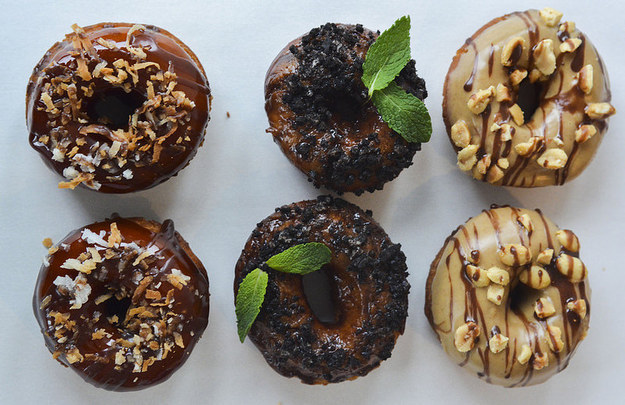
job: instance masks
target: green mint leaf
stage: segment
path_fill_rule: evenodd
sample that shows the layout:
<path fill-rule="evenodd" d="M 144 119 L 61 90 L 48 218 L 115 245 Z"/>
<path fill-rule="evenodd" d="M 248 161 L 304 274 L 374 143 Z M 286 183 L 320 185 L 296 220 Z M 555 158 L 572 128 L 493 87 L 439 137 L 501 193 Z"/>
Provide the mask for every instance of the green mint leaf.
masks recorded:
<path fill-rule="evenodd" d="M 330 249 L 323 243 L 312 242 L 294 246 L 272 257 L 265 263 L 271 268 L 278 271 L 303 275 L 319 270 L 322 266 L 330 262 L 332 253 Z"/>
<path fill-rule="evenodd" d="M 399 133 L 407 142 L 428 142 L 432 132 L 432 127 L 430 115 L 424 103 L 414 95 L 406 92 L 393 81 L 384 89 L 373 92 L 372 101 L 384 121 L 388 124 L 390 128 Z"/>
<path fill-rule="evenodd" d="M 247 274 L 239 286 L 235 302 L 235 311 L 237 319 L 237 325 L 239 338 L 242 344 L 252 325 L 259 313 L 265 296 L 268 280 L 268 274 L 258 268 Z"/>
<path fill-rule="evenodd" d="M 384 31 L 370 47 L 368 50 L 363 67 L 362 81 L 368 89 L 370 98 L 374 91 L 386 88 L 391 81 L 397 76 L 410 60 L 410 39 L 409 35 L 410 25 L 410 16 L 403 16 L 396 21 L 388 30 Z"/>

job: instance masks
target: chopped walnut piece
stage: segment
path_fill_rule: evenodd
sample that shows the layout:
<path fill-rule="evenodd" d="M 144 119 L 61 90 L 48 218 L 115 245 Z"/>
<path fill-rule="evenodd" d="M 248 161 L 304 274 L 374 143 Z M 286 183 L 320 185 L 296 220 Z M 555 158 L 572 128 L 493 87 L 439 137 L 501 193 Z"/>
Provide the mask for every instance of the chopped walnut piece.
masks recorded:
<path fill-rule="evenodd" d="M 583 299 L 579 299 L 572 301 L 568 302 L 566 306 L 568 310 L 572 311 L 579 315 L 580 319 L 584 319 L 587 313 L 587 305 L 585 300 Z"/>
<path fill-rule="evenodd" d="M 587 275 L 587 269 L 583 262 L 579 258 L 565 254 L 561 254 L 556 260 L 556 266 L 559 272 L 567 277 L 570 281 L 574 283 L 581 282 Z"/>
<path fill-rule="evenodd" d="M 461 170 L 466 171 L 471 170 L 476 163 L 477 159 L 476 154 L 479 148 L 479 145 L 468 145 L 468 146 L 459 151 L 457 157 L 457 164 Z"/>
<path fill-rule="evenodd" d="M 585 142 L 591 138 L 597 133 L 597 129 L 594 125 L 586 124 L 582 124 L 575 132 L 575 141 L 579 143 L 581 143 Z"/>
<path fill-rule="evenodd" d="M 465 270 L 468 277 L 476 287 L 485 287 L 489 285 L 490 281 L 487 275 L 485 270 L 477 266 L 473 265 L 467 265 Z"/>
<path fill-rule="evenodd" d="M 510 83 L 514 86 L 516 86 L 520 84 L 528 75 L 528 74 L 527 70 L 523 69 L 516 69 L 510 73 Z"/>
<path fill-rule="evenodd" d="M 571 53 L 575 51 L 582 43 L 582 40 L 578 38 L 569 38 L 560 44 L 559 48 L 562 53 Z"/>
<path fill-rule="evenodd" d="M 455 338 L 454 343 L 457 350 L 464 353 L 468 352 L 473 349 L 475 343 L 480 334 L 480 330 L 477 324 L 472 321 L 470 321 L 463 324 L 456 329 L 455 334 Z"/>
<path fill-rule="evenodd" d="M 509 340 L 509 338 L 504 335 L 500 333 L 493 335 L 489 340 L 489 348 L 492 353 L 496 354 L 501 352 L 507 348 Z"/>
<path fill-rule="evenodd" d="M 548 359 L 548 355 L 545 353 L 537 353 L 535 354 L 534 355 L 533 366 L 534 370 L 540 370 L 547 366 L 548 366 L 549 362 Z"/>
<path fill-rule="evenodd" d="M 530 269 L 522 271 L 519 275 L 519 281 L 524 284 L 534 289 L 543 289 L 547 287 L 551 284 L 551 278 L 548 272 L 543 268 L 537 265 L 532 265 Z"/>
<path fill-rule="evenodd" d="M 602 103 L 589 103 L 585 108 L 585 113 L 592 119 L 603 119 L 607 118 L 612 115 L 617 111 L 615 109 L 610 103 L 604 102 Z"/>
<path fill-rule="evenodd" d="M 504 102 L 511 102 L 512 100 L 512 96 L 511 96 L 509 88 L 505 85 L 501 83 L 499 83 L 496 88 L 496 101 L 501 103 Z"/>
<path fill-rule="evenodd" d="M 554 9 L 549 7 L 546 7 L 539 11 L 540 18 L 544 21 L 546 25 L 550 27 L 554 27 L 558 25 L 563 15 L 564 14 Z"/>
<path fill-rule="evenodd" d="M 501 285 L 497 284 L 492 284 L 488 286 L 487 295 L 487 299 L 493 303 L 497 305 L 499 305 L 502 303 L 505 292 L 505 288 Z"/>
<path fill-rule="evenodd" d="M 547 330 L 549 334 L 548 344 L 551 350 L 557 353 L 561 351 L 564 346 L 562 339 L 562 332 L 560 328 L 556 326 L 548 325 Z"/>
<path fill-rule="evenodd" d="M 512 266 L 521 266 L 526 264 L 530 262 L 532 257 L 531 251 L 527 248 L 521 244 L 507 244 L 502 246 L 498 252 L 500 259 L 505 265 Z"/>
<path fill-rule="evenodd" d="M 470 143 L 471 137 L 468 126 L 465 121 L 459 120 L 452 126 L 451 131 L 451 138 L 454 145 L 458 147 L 463 148 L 467 147 Z"/>
<path fill-rule="evenodd" d="M 467 103 L 468 108 L 473 114 L 477 115 L 481 114 L 492 100 L 495 95 L 495 86 L 490 86 L 489 88 L 481 90 L 471 95 Z"/>
<path fill-rule="evenodd" d="M 518 62 L 521 59 L 522 53 L 525 47 L 525 40 L 521 37 L 515 37 L 508 41 L 504 47 L 501 54 L 501 64 L 504 66 L 512 66 Z"/>
<path fill-rule="evenodd" d="M 556 170 L 564 167 L 567 163 L 568 157 L 565 151 L 561 149 L 557 148 L 549 148 L 537 159 L 537 163 L 541 166 L 548 169 L 552 170 Z"/>
<path fill-rule="evenodd" d="M 542 297 L 535 301 L 534 310 L 537 317 L 543 319 L 547 318 L 555 314 L 556 311 L 554 306 L 550 299 Z"/>
<path fill-rule="evenodd" d="M 556 59 L 553 47 L 553 40 L 549 39 L 544 39 L 537 44 L 534 48 L 533 53 L 536 68 L 544 75 L 549 76 L 555 71 L 556 67 Z"/>
<path fill-rule="evenodd" d="M 517 360 L 520 364 L 524 365 L 525 364 L 529 361 L 532 355 L 532 352 L 530 346 L 526 344 L 525 344 L 523 345 L 522 345 L 520 354 L 517 356 Z"/>
<path fill-rule="evenodd" d="M 514 121 L 518 126 L 522 126 L 524 123 L 524 114 L 522 110 L 518 104 L 515 104 L 510 107 L 509 108 L 510 115 L 511 115 Z"/>
<path fill-rule="evenodd" d="M 579 252 L 580 246 L 579 241 L 576 235 L 572 231 L 568 230 L 560 230 L 556 232 L 556 236 L 563 248 L 571 252 Z"/>
<path fill-rule="evenodd" d="M 504 286 L 509 284 L 510 278 L 509 273 L 505 270 L 498 267 L 492 267 L 487 270 L 487 275 L 488 279 L 494 283 L 499 284 Z"/>
<path fill-rule="evenodd" d="M 547 248 L 540 252 L 537 257 L 537 262 L 546 265 L 550 264 L 554 254 L 554 250 L 550 248 Z"/>

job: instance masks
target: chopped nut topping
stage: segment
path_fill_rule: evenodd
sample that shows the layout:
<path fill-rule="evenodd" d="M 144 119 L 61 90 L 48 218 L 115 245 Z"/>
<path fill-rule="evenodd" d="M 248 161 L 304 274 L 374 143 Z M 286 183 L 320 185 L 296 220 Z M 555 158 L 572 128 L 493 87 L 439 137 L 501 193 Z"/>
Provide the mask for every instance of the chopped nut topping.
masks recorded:
<path fill-rule="evenodd" d="M 468 146 L 459 151 L 457 157 L 458 161 L 456 162 L 461 170 L 466 171 L 471 170 L 476 163 L 477 159 L 476 154 L 479 148 L 479 145 L 468 145 Z"/>
<path fill-rule="evenodd" d="M 586 94 L 590 94 L 592 90 L 593 86 L 594 77 L 593 72 L 593 67 L 591 64 L 587 64 L 577 73 L 578 87 Z"/>
<path fill-rule="evenodd" d="M 524 114 L 522 110 L 518 104 L 515 104 L 510 107 L 509 106 L 509 111 L 514 121 L 518 126 L 522 126 L 524 123 Z"/>
<path fill-rule="evenodd" d="M 585 300 L 583 299 L 576 299 L 578 300 L 571 301 L 567 303 L 567 309 L 574 312 L 579 315 L 580 319 L 584 319 L 587 313 L 587 305 Z"/>
<path fill-rule="evenodd" d="M 492 184 L 500 180 L 504 175 L 504 173 L 499 166 L 492 166 L 488 172 L 487 177 L 487 181 Z"/>
<path fill-rule="evenodd" d="M 510 339 L 502 334 L 499 333 L 494 335 L 489 339 L 489 348 L 492 353 L 495 354 L 499 353 L 507 348 L 509 340 Z"/>
<path fill-rule="evenodd" d="M 587 275 L 587 269 L 583 262 L 579 258 L 565 254 L 561 254 L 556 260 L 556 266 L 559 272 L 564 275 L 568 277 L 570 281 L 574 283 L 581 282 Z"/>
<path fill-rule="evenodd" d="M 567 162 L 568 158 L 567 154 L 562 149 L 556 148 L 549 148 L 537 159 L 537 163 L 541 166 L 548 169 L 552 170 L 556 170 L 561 168 L 565 166 Z"/>
<path fill-rule="evenodd" d="M 502 247 L 498 252 L 500 259 L 505 265 L 512 266 L 521 266 L 526 264 L 530 262 L 532 257 L 531 251 L 523 245 L 519 244 L 507 244 Z"/>
<path fill-rule="evenodd" d="M 507 271 L 498 267 L 492 267 L 487 270 L 487 277 L 494 283 L 499 284 L 504 286 L 509 284 L 510 279 L 509 274 Z"/>
<path fill-rule="evenodd" d="M 501 127 L 501 131 L 500 135 L 501 139 L 502 142 L 506 142 L 512 139 L 512 135 L 514 134 L 515 129 L 508 124 L 502 124 Z"/>
<path fill-rule="evenodd" d="M 568 230 L 560 230 L 556 232 L 556 236 L 558 240 L 561 244 L 563 248 L 571 252 L 578 252 L 580 248 L 579 241 L 577 237 L 572 231 Z"/>
<path fill-rule="evenodd" d="M 508 88 L 508 87 L 501 83 L 499 83 L 496 88 L 496 101 L 501 103 L 504 102 L 510 102 L 512 101 L 512 97 Z"/>
<path fill-rule="evenodd" d="M 454 145 L 458 147 L 463 148 L 467 147 L 470 143 L 471 137 L 468 127 L 464 120 L 459 120 L 452 126 L 451 131 L 451 138 Z"/>
<path fill-rule="evenodd" d="M 523 214 L 519 216 L 518 215 L 517 221 L 522 227 L 528 231 L 526 232 L 532 232 L 533 228 L 533 226 L 529 215 L 527 214 Z"/>
<path fill-rule="evenodd" d="M 528 75 L 528 74 L 527 70 L 523 69 L 515 69 L 514 71 L 510 73 L 510 81 L 513 86 L 516 86 L 520 84 Z"/>
<path fill-rule="evenodd" d="M 466 265 L 466 272 L 468 277 L 476 287 L 480 287 L 478 288 L 489 286 L 490 282 L 485 270 L 477 266 L 473 265 Z"/>
<path fill-rule="evenodd" d="M 555 71 L 556 67 L 556 59 L 555 54 L 553 48 L 553 41 L 550 39 L 545 39 L 541 41 L 534 47 L 533 54 L 535 61 L 536 68 L 544 75 L 549 76 Z"/>
<path fill-rule="evenodd" d="M 551 350 L 557 353 L 561 351 L 564 346 L 564 344 L 561 337 L 562 333 L 560 328 L 556 326 L 548 325 L 547 328 L 549 335 L 548 343 Z"/>
<path fill-rule="evenodd" d="M 519 275 L 519 281 L 528 286 L 534 289 L 543 289 L 547 287 L 551 284 L 551 278 L 548 272 L 543 268 L 537 265 L 532 265 L 530 269 L 522 271 Z"/>
<path fill-rule="evenodd" d="M 530 346 L 526 344 L 522 345 L 520 354 L 517 356 L 517 360 L 520 364 L 525 365 L 530 359 L 532 355 L 532 352 Z"/>
<path fill-rule="evenodd" d="M 523 51 L 525 47 L 525 40 L 521 37 L 515 37 L 509 41 L 504 47 L 501 54 L 501 64 L 504 66 L 512 66 L 517 63 L 520 59 Z"/>
<path fill-rule="evenodd" d="M 505 289 L 502 285 L 496 284 L 492 284 L 488 286 L 487 295 L 487 299 L 497 305 L 499 305 L 502 303 L 504 294 L 505 294 Z"/>
<path fill-rule="evenodd" d="M 487 171 L 491 164 L 491 154 L 487 154 L 481 158 L 477 163 L 476 165 L 476 169 L 480 174 L 484 175 Z"/>
<path fill-rule="evenodd" d="M 560 24 L 559 29 L 560 32 L 566 32 L 570 34 L 574 32 L 576 27 L 574 22 L 570 21 L 563 22 L 565 23 Z"/>
<path fill-rule="evenodd" d="M 543 319 L 547 318 L 555 314 L 555 308 L 551 300 L 547 298 L 541 297 L 535 302 L 534 311 L 537 317 Z"/>
<path fill-rule="evenodd" d="M 546 265 L 550 264 L 554 254 L 554 250 L 550 248 L 549 248 L 540 252 L 537 257 L 537 262 Z"/>
<path fill-rule="evenodd" d="M 571 53 L 575 51 L 582 43 L 582 40 L 578 38 L 569 38 L 560 44 L 559 48 L 562 53 L 566 53 L 567 52 Z"/>
<path fill-rule="evenodd" d="M 534 69 L 530 72 L 529 77 L 530 83 L 534 83 L 538 81 L 543 80 L 544 78 L 543 74 L 537 69 Z"/>
<path fill-rule="evenodd" d="M 507 158 L 500 158 L 499 160 L 498 158 L 497 164 L 501 169 L 505 170 L 509 168 L 509 162 Z"/>
<path fill-rule="evenodd" d="M 478 326 L 475 322 L 469 321 L 457 328 L 455 332 L 455 338 L 454 343 L 457 350 L 464 353 L 469 351 L 473 349 L 475 343 L 480 334 L 480 331 Z"/>
<path fill-rule="evenodd" d="M 562 13 L 550 7 L 546 7 L 539 11 L 540 16 L 547 26 L 554 27 L 558 25 L 563 15 Z"/>
<path fill-rule="evenodd" d="M 575 135 L 575 141 L 579 143 L 581 143 L 585 142 L 591 138 L 597 133 L 597 128 L 593 125 L 587 124 L 583 124 L 576 130 Z"/>
<path fill-rule="evenodd" d="M 607 118 L 612 115 L 617 111 L 615 109 L 610 103 L 604 102 L 602 103 L 589 103 L 585 109 L 585 113 L 592 119 L 603 119 Z"/>
<path fill-rule="evenodd" d="M 492 100 L 495 95 L 495 87 L 491 85 L 488 89 L 480 90 L 472 95 L 471 95 L 467 103 L 468 108 L 473 114 L 477 115 L 481 114 Z"/>
<path fill-rule="evenodd" d="M 548 366 L 549 362 L 548 359 L 548 355 L 545 353 L 537 353 L 535 354 L 534 355 L 533 366 L 534 370 L 540 370 L 547 366 Z"/>

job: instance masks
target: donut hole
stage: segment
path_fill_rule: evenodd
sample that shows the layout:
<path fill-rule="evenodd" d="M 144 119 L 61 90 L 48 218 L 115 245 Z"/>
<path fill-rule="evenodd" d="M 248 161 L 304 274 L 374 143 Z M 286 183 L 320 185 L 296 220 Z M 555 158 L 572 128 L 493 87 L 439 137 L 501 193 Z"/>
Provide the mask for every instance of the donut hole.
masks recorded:
<path fill-rule="evenodd" d="M 131 304 L 131 297 L 125 297 L 121 299 L 118 299 L 114 296 L 104 302 L 104 309 L 103 314 L 106 318 L 110 318 L 117 315 L 118 320 L 117 324 L 121 324 L 125 319 L 128 310 Z"/>
<path fill-rule="evenodd" d="M 337 293 L 335 284 L 332 282 L 328 264 L 319 270 L 302 276 L 303 291 L 308 304 L 315 317 L 322 323 L 327 324 L 336 324 L 339 320 L 337 308 L 335 301 L 336 293 Z"/>
<path fill-rule="evenodd" d="M 522 308 L 533 307 L 535 302 L 540 298 L 541 294 L 540 290 L 535 290 L 520 282 L 519 282 L 511 289 L 509 297 L 509 306 L 512 311 L 516 313 L 520 313 L 524 310 Z"/>
<path fill-rule="evenodd" d="M 145 95 L 137 91 L 132 90 L 127 93 L 123 88 L 117 87 L 113 87 L 95 92 L 93 96 L 87 100 L 85 110 L 91 121 L 108 127 L 112 130 L 123 129 L 128 129 L 130 118 L 138 108 L 142 106 L 146 99 Z"/>
<path fill-rule="evenodd" d="M 541 103 L 541 101 L 545 87 L 543 83 L 539 81 L 531 83 L 528 77 L 519 84 L 517 95 L 517 103 L 523 112 L 524 114 L 525 122 L 529 122 Z"/>

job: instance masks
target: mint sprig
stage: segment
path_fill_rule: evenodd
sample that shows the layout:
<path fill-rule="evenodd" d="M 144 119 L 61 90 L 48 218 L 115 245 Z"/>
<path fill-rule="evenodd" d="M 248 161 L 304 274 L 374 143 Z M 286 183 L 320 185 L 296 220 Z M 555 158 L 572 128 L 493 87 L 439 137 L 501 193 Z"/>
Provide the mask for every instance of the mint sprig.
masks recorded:
<path fill-rule="evenodd" d="M 405 16 L 400 18 L 387 30 L 383 32 L 369 48 L 363 66 L 362 81 L 368 89 L 369 96 L 383 119 L 391 128 L 398 133 L 408 142 L 425 142 L 429 141 L 432 131 L 430 116 L 424 103 L 415 96 L 402 89 L 393 81 L 410 60 L 410 39 L 409 35 L 410 23 L 410 16 Z"/>
<path fill-rule="evenodd" d="M 235 312 L 237 319 L 237 326 L 239 339 L 243 343 L 253 323 L 257 317 L 265 297 L 268 280 L 268 273 L 258 268 L 247 274 L 239 286 L 235 301 Z M 271 269 L 292 274 L 304 275 L 318 270 L 324 265 L 331 261 L 331 251 L 324 243 L 312 242 L 293 246 L 269 258 L 266 263 Z"/>

